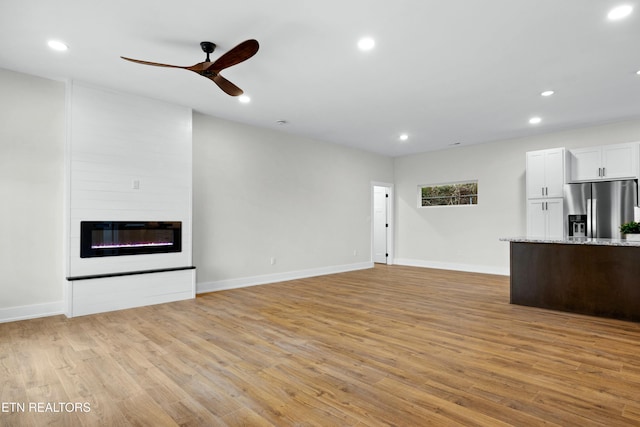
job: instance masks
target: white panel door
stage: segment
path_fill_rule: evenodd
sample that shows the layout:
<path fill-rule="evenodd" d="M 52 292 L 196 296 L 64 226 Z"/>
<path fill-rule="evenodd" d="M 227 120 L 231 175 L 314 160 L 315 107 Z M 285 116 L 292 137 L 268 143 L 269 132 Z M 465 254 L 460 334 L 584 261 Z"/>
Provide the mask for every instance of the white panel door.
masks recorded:
<path fill-rule="evenodd" d="M 528 152 L 526 156 L 526 174 L 527 198 L 542 198 L 546 196 L 544 190 L 546 185 L 545 178 L 545 152 L 541 149 L 540 151 Z"/>
<path fill-rule="evenodd" d="M 388 199 L 386 187 L 374 186 L 373 216 L 373 261 L 376 263 L 387 263 L 387 230 Z"/>
<path fill-rule="evenodd" d="M 545 202 L 544 200 L 538 200 L 532 199 L 527 201 L 527 237 L 534 238 L 545 238 L 547 233 L 546 219 Z"/>
<path fill-rule="evenodd" d="M 571 150 L 571 181 L 592 181 L 601 179 L 601 164 L 602 166 L 601 156 L 602 152 L 601 147 L 588 147 L 590 148 L 577 149 Z"/>
<path fill-rule="evenodd" d="M 617 144 L 619 145 L 604 146 L 602 155 L 603 177 L 607 179 L 634 178 L 637 177 L 637 146 L 634 144 Z"/>
<path fill-rule="evenodd" d="M 551 239 L 562 239 L 564 236 L 564 224 L 563 199 L 549 199 L 545 201 L 545 208 L 547 216 L 547 237 Z"/>
<path fill-rule="evenodd" d="M 546 150 L 545 161 L 545 196 L 550 197 L 563 197 L 563 190 L 565 179 L 564 156 L 565 149 L 561 148 L 556 149 Z"/>

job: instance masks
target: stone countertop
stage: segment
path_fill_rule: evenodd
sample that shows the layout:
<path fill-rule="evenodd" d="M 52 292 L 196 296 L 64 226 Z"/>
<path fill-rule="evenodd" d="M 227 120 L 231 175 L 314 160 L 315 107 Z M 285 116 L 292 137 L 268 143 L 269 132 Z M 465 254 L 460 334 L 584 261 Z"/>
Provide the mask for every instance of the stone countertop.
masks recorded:
<path fill-rule="evenodd" d="M 640 241 L 621 239 L 584 238 L 577 237 L 559 238 L 554 239 L 550 238 L 520 237 L 507 237 L 505 238 L 500 238 L 499 241 L 504 241 L 522 243 L 535 243 L 558 244 L 590 245 L 607 246 L 625 246 L 640 247 Z"/>

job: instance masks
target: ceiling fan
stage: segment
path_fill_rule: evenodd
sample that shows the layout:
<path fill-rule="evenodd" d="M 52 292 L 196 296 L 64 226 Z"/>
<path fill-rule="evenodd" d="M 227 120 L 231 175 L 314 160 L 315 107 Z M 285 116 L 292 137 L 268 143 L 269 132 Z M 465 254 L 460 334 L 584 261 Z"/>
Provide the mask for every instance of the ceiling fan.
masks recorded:
<path fill-rule="evenodd" d="M 204 41 L 200 43 L 202 49 L 206 54 L 206 60 L 192 66 L 180 66 L 144 61 L 121 56 L 122 59 L 140 64 L 164 67 L 177 68 L 189 70 L 194 72 L 213 81 L 226 93 L 231 96 L 238 96 L 244 93 L 241 89 L 219 74 L 222 70 L 242 62 L 250 58 L 256 54 L 259 48 L 259 44 L 254 38 L 241 43 L 230 50 L 212 63 L 209 55 L 216 49 L 215 43 Z"/>

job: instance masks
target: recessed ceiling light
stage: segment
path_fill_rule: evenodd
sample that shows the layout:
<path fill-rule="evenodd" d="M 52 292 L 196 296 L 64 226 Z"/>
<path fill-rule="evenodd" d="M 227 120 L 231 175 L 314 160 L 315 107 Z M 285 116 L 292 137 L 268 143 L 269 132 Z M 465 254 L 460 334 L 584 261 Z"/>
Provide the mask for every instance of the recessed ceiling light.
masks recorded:
<path fill-rule="evenodd" d="M 639 70 L 635 73 L 638 75 L 640 75 L 640 70 Z"/>
<path fill-rule="evenodd" d="M 538 124 L 543 120 L 539 117 L 532 117 L 529 121 L 530 124 Z"/>
<path fill-rule="evenodd" d="M 543 91 L 540 95 L 544 97 L 548 97 L 554 94 L 555 92 L 552 90 L 546 90 L 548 91 Z"/>
<path fill-rule="evenodd" d="M 277 120 L 276 123 L 277 124 L 281 126 L 287 125 L 289 123 L 285 120 Z"/>
<path fill-rule="evenodd" d="M 375 41 L 373 38 L 367 37 L 363 37 L 365 38 L 361 38 L 358 42 L 358 48 L 363 51 L 367 51 L 373 49 L 375 46 Z"/>
<path fill-rule="evenodd" d="M 245 95 L 240 95 L 238 99 L 240 103 L 248 104 L 251 100 L 251 98 L 249 96 Z"/>
<path fill-rule="evenodd" d="M 611 9 L 607 16 L 609 20 L 619 20 L 624 18 L 630 15 L 633 9 L 634 8 L 630 5 L 620 5 L 622 6 L 618 6 L 613 9 Z"/>
<path fill-rule="evenodd" d="M 404 133 L 400 135 L 399 138 L 402 141 L 407 141 L 409 137 L 409 135 L 405 133 Z"/>
<path fill-rule="evenodd" d="M 68 50 L 68 46 L 64 43 L 60 41 L 56 40 L 51 40 L 49 41 L 48 42 L 48 46 L 52 49 L 58 51 L 64 51 Z"/>

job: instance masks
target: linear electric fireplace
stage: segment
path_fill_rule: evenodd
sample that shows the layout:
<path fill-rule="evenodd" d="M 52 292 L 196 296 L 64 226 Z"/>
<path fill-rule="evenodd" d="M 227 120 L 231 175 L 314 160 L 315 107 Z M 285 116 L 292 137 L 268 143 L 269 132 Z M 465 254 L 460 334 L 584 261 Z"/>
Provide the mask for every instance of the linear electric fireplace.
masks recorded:
<path fill-rule="evenodd" d="M 181 222 L 138 222 L 116 221 L 81 221 L 80 252 L 81 258 L 161 253 L 181 252 Z"/>

